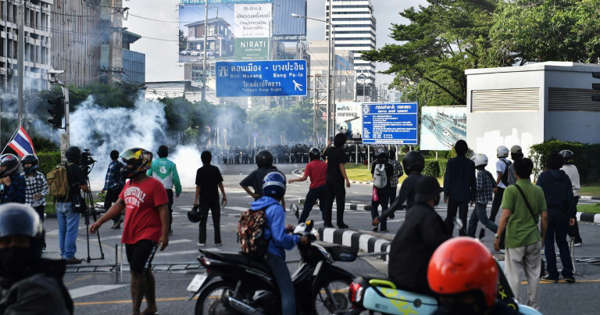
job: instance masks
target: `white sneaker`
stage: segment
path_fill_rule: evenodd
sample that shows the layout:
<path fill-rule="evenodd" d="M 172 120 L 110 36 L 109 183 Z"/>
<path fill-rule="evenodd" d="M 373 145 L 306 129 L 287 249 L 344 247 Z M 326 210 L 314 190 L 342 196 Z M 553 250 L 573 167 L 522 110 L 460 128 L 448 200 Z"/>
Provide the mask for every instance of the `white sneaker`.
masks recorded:
<path fill-rule="evenodd" d="M 200 247 L 205 247 L 206 244 L 204 243 L 199 243 L 198 241 L 197 246 Z"/>

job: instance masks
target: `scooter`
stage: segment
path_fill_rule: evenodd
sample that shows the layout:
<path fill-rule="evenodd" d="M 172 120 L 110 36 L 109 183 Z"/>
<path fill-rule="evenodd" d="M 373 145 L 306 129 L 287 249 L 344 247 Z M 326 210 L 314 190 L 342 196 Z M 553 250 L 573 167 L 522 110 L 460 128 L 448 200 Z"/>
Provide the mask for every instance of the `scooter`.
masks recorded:
<path fill-rule="evenodd" d="M 268 315 L 281 313 L 279 290 L 270 269 L 264 260 L 252 258 L 244 254 L 201 249 L 202 256 L 197 259 L 206 269 L 206 274 L 197 274 L 186 289 L 192 293 L 192 297 L 198 297 L 195 307 L 195 315 L 239 314 Z M 351 308 L 347 293 L 349 285 L 354 277 L 351 273 L 332 264 L 336 261 L 352 262 L 357 258 L 357 252 L 349 247 L 318 242 L 318 232 L 314 230 L 312 220 L 297 226 L 293 234 L 309 236 L 310 244 L 298 245 L 301 258 L 299 267 L 292 276 L 296 296 L 297 314 L 337 314 Z"/>
<path fill-rule="evenodd" d="M 410 314 L 421 315 L 434 313 L 438 307 L 438 302 L 435 297 L 423 294 L 398 289 L 394 283 L 387 279 L 367 278 L 358 277 L 351 283 L 349 293 L 349 298 L 352 302 L 353 310 L 345 314 L 359 314 L 367 309 L 370 315 L 376 312 L 383 314 L 398 315 Z M 518 310 L 520 314 L 529 315 L 541 315 L 540 312 L 528 306 L 519 304 L 516 300 L 500 265 L 498 265 L 499 272 L 498 293 L 498 300 Z"/>

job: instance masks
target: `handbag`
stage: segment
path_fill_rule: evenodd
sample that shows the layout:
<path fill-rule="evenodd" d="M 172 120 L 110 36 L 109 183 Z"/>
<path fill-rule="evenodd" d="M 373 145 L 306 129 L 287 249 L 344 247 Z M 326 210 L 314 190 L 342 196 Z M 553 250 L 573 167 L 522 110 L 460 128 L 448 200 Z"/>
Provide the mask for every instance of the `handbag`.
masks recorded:
<path fill-rule="evenodd" d="M 534 216 L 532 208 L 527 199 L 524 193 L 521 188 L 517 185 L 516 184 L 514 185 L 520 193 L 525 202 L 530 214 L 536 225 L 537 227 L 538 222 L 535 215 Z M 506 227 L 500 235 L 499 240 L 500 243 L 499 246 L 501 249 L 505 249 L 505 236 L 507 228 Z"/>

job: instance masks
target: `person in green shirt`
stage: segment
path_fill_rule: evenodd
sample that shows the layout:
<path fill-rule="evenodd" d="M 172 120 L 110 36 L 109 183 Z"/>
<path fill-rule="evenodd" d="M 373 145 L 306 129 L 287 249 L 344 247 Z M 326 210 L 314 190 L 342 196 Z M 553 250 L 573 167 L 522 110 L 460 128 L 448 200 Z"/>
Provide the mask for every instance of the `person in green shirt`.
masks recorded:
<path fill-rule="evenodd" d="M 528 283 L 528 298 L 527 305 L 537 308 L 537 286 L 541 268 L 541 257 L 542 241 L 545 237 L 547 226 L 547 206 L 543 190 L 539 187 L 532 184 L 529 179 L 534 165 L 530 159 L 526 158 L 515 161 L 514 167 L 517 178 L 516 183 L 505 190 L 502 202 L 503 211 L 496 236 L 494 247 L 498 252 L 500 248 L 500 236 L 506 227 L 505 245 L 506 249 L 505 260 L 505 270 L 508 281 L 513 292 L 519 292 L 521 270 L 525 273 Z M 540 234 L 538 224 L 540 216 L 542 229 Z"/>
<path fill-rule="evenodd" d="M 173 186 L 175 189 L 175 196 L 179 197 L 182 191 L 181 185 L 177 170 L 176 164 L 168 159 L 169 150 L 166 145 L 161 145 L 157 152 L 159 159 L 153 160 L 151 168 L 147 171 L 147 175 L 158 179 L 163 185 L 167 193 L 169 202 L 168 207 L 170 216 L 169 227 L 170 234 L 172 233 L 173 209 L 172 209 L 174 201 L 173 196 Z"/>

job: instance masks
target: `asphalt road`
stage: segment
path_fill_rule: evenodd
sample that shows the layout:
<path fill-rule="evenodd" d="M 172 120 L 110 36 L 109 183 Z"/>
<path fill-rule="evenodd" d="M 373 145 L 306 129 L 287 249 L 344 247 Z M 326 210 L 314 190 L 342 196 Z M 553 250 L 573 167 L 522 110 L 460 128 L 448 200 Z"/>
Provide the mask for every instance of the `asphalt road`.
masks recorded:
<path fill-rule="evenodd" d="M 82 271 L 65 275 L 65 282 L 76 302 L 76 314 L 128 314 L 131 309 L 129 289 L 129 276 L 127 271 L 120 273 L 118 280 L 114 273 Z M 578 284 L 541 284 L 539 290 L 540 310 L 545 314 L 598 314 L 597 292 L 600 287 L 600 266 L 586 263 L 576 263 Z M 195 263 L 198 255 L 197 249 L 198 225 L 189 222 L 185 214 L 191 207 L 193 203 L 192 183 L 183 183 L 186 190 L 175 202 L 174 230 L 168 249 L 157 254 L 154 260 L 155 265 Z M 229 203 L 222 212 L 221 229 L 224 251 L 237 251 L 240 245 L 236 243 L 235 231 L 240 212 L 245 210 L 251 200 L 239 186 L 239 180 L 253 168 L 248 165 L 222 166 Z M 195 301 L 187 301 L 188 295 L 185 290 L 197 270 L 187 271 L 156 271 L 158 306 L 161 314 L 192 314 Z M 585 247 L 575 249 L 575 257 L 587 257 L 600 256 L 600 226 L 583 223 L 581 227 Z M 93 260 L 89 265 L 108 265 L 115 263 L 115 245 L 119 243 L 120 230 L 111 230 L 108 222 L 99 230 L 105 256 L 104 260 Z M 385 276 L 388 267 L 384 262 L 374 259 L 359 259 L 352 263 L 337 263 L 342 267 L 357 275 L 370 275 Z M 351 229 L 366 231 L 370 229 L 370 213 L 365 211 L 345 211 L 345 220 Z M 58 257 L 57 224 L 55 219 L 49 218 L 46 223 L 48 249 L 45 254 L 48 257 Z M 370 200 L 371 186 L 365 185 L 353 185 L 347 192 L 347 201 L 366 204 Z M 288 186 L 286 197 L 288 205 L 304 197 L 308 189 L 308 183 L 296 183 Z M 87 258 L 86 237 L 84 221 L 82 219 L 79 233 L 77 257 Z M 403 221 L 404 213 L 400 212 L 388 224 L 389 233 L 378 233 L 380 237 L 390 239 Z M 99 258 L 99 243 L 93 235 L 90 241 L 90 254 L 92 258 Z M 207 248 L 214 247 L 212 222 L 209 218 L 207 237 Z M 310 216 L 318 224 L 322 224 L 320 210 L 314 209 Z M 280 169 L 290 176 L 296 165 L 284 165 Z M 288 252 L 287 260 L 294 260 L 300 257 L 295 249 Z M 489 232 L 483 243 L 491 248 L 492 236 Z M 298 220 L 288 211 L 287 222 L 294 223 Z M 446 217 L 443 204 L 437 209 L 441 216 Z M 289 267 L 292 272 L 296 268 L 293 262 Z M 520 296 L 525 297 L 523 289 Z M 85 261 L 81 266 L 88 265 Z"/>

